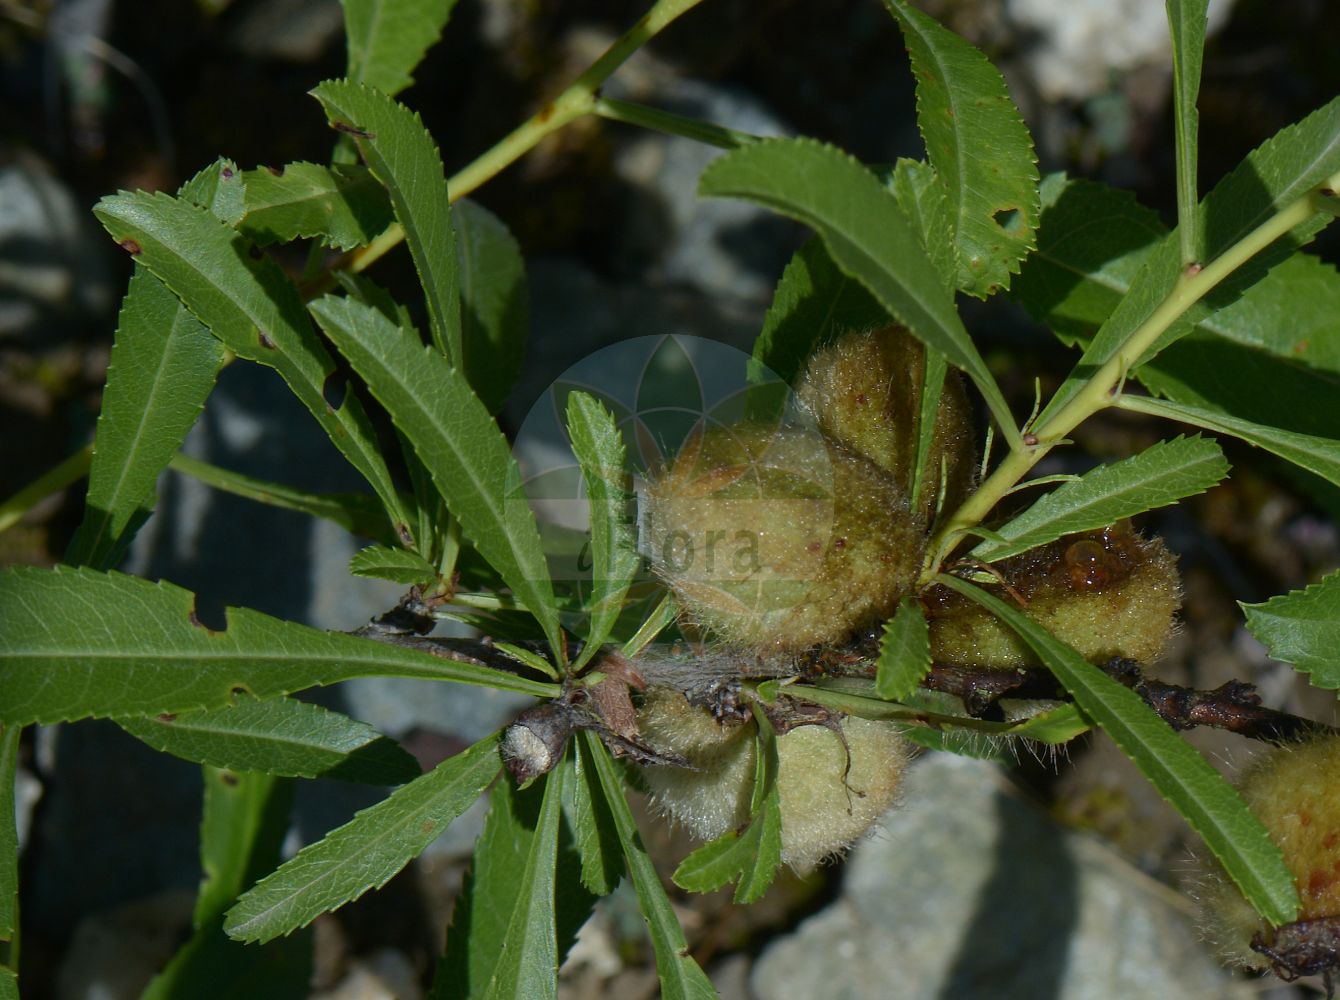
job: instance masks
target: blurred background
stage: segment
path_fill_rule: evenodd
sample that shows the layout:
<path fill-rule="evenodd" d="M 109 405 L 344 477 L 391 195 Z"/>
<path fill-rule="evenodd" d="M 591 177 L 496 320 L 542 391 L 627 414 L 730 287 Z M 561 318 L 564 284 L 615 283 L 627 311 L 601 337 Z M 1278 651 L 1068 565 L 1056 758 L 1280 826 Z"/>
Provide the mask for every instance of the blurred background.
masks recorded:
<path fill-rule="evenodd" d="M 1196 877 L 1187 830 L 1103 738 L 1069 747 L 1069 767 L 1025 757 L 1011 768 L 928 755 L 914 769 L 905 807 L 843 867 L 780 882 L 760 905 L 741 910 L 721 896 L 675 898 L 695 952 L 726 997 L 1087 997 L 1298 996 L 1312 989 L 1222 974 L 1198 943 L 1184 890 Z M 308 89 L 345 68 L 338 0 L 0 0 L 0 501 L 90 440 L 128 264 L 89 214 L 98 197 L 122 189 L 171 190 L 222 154 L 247 167 L 329 158 L 333 137 Z M 510 432 L 562 370 L 602 346 L 638 334 L 691 333 L 749 350 L 784 264 L 807 235 L 801 227 L 736 202 L 698 203 L 694 185 L 715 150 L 591 118 L 561 131 L 474 196 L 509 225 L 528 260 L 532 329 L 525 370 L 501 421 Z M 22 799 L 25 997 L 132 998 L 189 930 L 200 800 L 198 767 L 151 753 L 108 723 L 40 730 L 25 747 Z M 617 73 L 605 92 L 759 134 L 812 134 L 875 164 L 922 154 L 904 48 L 893 20 L 876 0 L 706 0 Z M 1163 5 L 1150 0 L 924 0 L 920 6 L 977 44 L 1000 66 L 1037 142 L 1041 165 L 1128 188 L 1172 223 L 1175 205 L 1167 28 Z M 1234 600 L 1257 601 L 1311 581 L 1340 562 L 1335 497 L 1228 441 L 1231 482 L 1142 523 L 1180 556 L 1186 592 L 1182 631 L 1156 674 L 1204 689 L 1234 678 L 1257 682 L 1268 704 L 1327 720 L 1334 697 L 1301 689 L 1243 630 Z M 124 569 L 194 588 L 208 604 L 242 604 L 325 628 L 354 628 L 397 600 L 395 587 L 349 578 L 344 567 L 359 543 L 331 527 L 214 493 L 172 473 Z M 462 0 L 402 100 L 419 112 L 441 146 L 448 173 L 466 164 L 557 92 L 642 13 L 636 3 Z M 1340 6 L 1323 0 L 1214 0 L 1201 95 L 1202 192 L 1255 145 L 1340 92 Z M 313 990 L 324 998 L 421 997 L 482 814 L 476 809 L 386 889 L 317 922 Z M 228 468 L 312 490 L 358 489 L 357 481 L 271 372 L 235 364 L 225 372 L 186 450 Z M 514 699 L 396 682 L 353 682 L 326 701 L 400 737 L 427 766 L 481 736 L 517 712 Z M 567 997 L 654 997 L 656 986 L 634 901 L 616 892 L 586 930 L 563 975 Z M 1018 413 L 1031 406 L 1035 375 L 1054 385 L 1073 356 L 1001 297 L 963 308 Z M 57 563 L 83 512 L 79 486 L 46 500 L 0 537 L 0 565 Z M 1171 431 L 1125 417 L 1086 424 L 1059 472 L 1142 447 Z M 376 793 L 318 781 L 302 785 L 292 846 L 316 838 Z M 375 277 L 413 304 L 414 274 L 403 248 L 375 266 Z M 1228 770 L 1251 755 L 1240 740 L 1199 732 L 1191 738 Z M 670 869 L 687 846 L 657 822 L 643 825 Z M 1340 248 L 1333 227 L 1313 250 L 1333 262 Z"/>

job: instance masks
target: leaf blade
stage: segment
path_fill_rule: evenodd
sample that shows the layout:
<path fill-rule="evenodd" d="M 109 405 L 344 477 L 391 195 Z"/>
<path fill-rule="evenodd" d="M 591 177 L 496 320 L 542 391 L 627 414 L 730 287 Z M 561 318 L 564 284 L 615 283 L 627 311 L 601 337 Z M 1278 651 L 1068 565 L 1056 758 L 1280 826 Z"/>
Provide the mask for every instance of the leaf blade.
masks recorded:
<path fill-rule="evenodd" d="M 1032 140 L 998 70 L 974 46 L 902 0 L 885 0 L 885 5 L 898 22 L 907 45 L 916 82 L 918 121 L 930 162 L 945 188 L 952 214 L 957 267 L 955 287 L 983 299 L 999 288 L 1008 286 L 1021 261 L 1033 247 L 1039 211 L 1037 162 Z M 979 155 L 982 149 L 991 149 L 990 157 Z"/>
<path fill-rule="evenodd" d="M 837 265 L 868 288 L 879 302 L 921 340 L 944 355 L 974 381 L 992 413 L 1012 441 L 1018 434 L 1005 399 L 958 315 L 934 265 L 921 249 L 920 239 L 893 196 L 863 165 L 840 151 L 810 140 L 771 139 L 727 153 L 712 162 L 700 177 L 700 195 L 743 197 L 816 228 Z"/>
<path fill-rule="evenodd" d="M 94 443 L 84 515 L 66 554 L 67 563 L 105 568 L 117 563 L 154 505 L 157 478 L 171 460 L 203 408 L 225 358 L 222 346 L 158 278 L 137 266 L 121 307 Z"/>
<path fill-rule="evenodd" d="M 462 317 L 462 349 L 464 366 L 471 383 L 491 412 L 499 412 L 520 372 L 529 328 L 529 299 L 525 263 L 515 239 L 500 218 L 470 199 L 463 199 L 452 205 Z"/>
<path fill-rule="evenodd" d="M 252 259 L 245 240 L 201 209 L 166 196 L 137 193 L 106 197 L 93 210 L 115 240 L 137 247 L 137 260 L 158 276 L 225 345 L 240 357 L 274 368 L 321 425 L 347 460 L 364 475 L 406 538 L 410 522 L 378 446 L 372 427 L 355 394 L 347 391 L 337 409 L 325 398 L 336 368 L 305 315 L 296 288 L 269 258 Z"/>
<path fill-rule="evenodd" d="M 623 485 L 625 474 L 625 450 L 622 437 L 613 415 L 592 396 L 575 390 L 569 395 L 566 415 L 569 438 L 580 467 L 590 509 L 592 590 L 588 603 L 589 619 L 587 642 L 573 670 L 579 669 L 595 655 L 610 635 L 623 607 L 623 602 L 640 562 L 628 520 L 629 496 Z"/>
<path fill-rule="evenodd" d="M 1312 686 L 1327 689 L 1340 689 L 1340 610 L 1340 573 L 1332 573 L 1320 581 L 1301 590 L 1277 596 L 1258 604 L 1240 604 L 1246 615 L 1247 629 L 1265 645 L 1273 658 L 1292 664 L 1297 670 L 1307 673 Z"/>
<path fill-rule="evenodd" d="M 1229 466 L 1220 448 L 1212 439 L 1180 437 L 1159 443 L 1119 462 L 1102 465 L 1042 496 L 1031 507 L 995 531 L 995 536 L 977 545 L 970 554 L 986 563 L 1005 559 L 1070 534 L 1096 529 L 1203 492 L 1227 477 Z"/>
<path fill-rule="evenodd" d="M 116 719 L 121 727 L 154 748 L 211 767 L 292 777 L 325 777 L 379 784 L 401 784 L 421 774 L 415 759 L 370 726 L 314 704 L 283 697 L 263 700 L 246 699 L 225 708 L 183 713 Z"/>
<path fill-rule="evenodd" d="M 326 81 L 310 91 L 323 107 L 332 125 L 352 135 L 371 171 L 387 186 L 396 218 L 402 226 L 425 295 L 433 341 L 454 366 L 462 367 L 461 314 L 453 223 L 444 169 L 437 146 L 416 114 L 384 94 L 353 82 Z"/>
<path fill-rule="evenodd" d="M 343 0 L 347 45 L 347 69 L 349 78 L 391 96 L 414 83 L 412 73 L 430 47 L 437 42 L 457 0 Z"/>
<path fill-rule="evenodd" d="M 236 227 L 260 245 L 292 241 L 301 238 L 314 238 L 329 247 L 345 251 L 369 243 L 391 223 L 392 212 L 385 190 L 365 168 L 351 164 L 320 165 L 308 162 L 291 162 L 278 171 L 262 168 L 245 172 L 245 212 Z"/>
<path fill-rule="evenodd" d="M 50 570 L 21 567 L 0 571 L 0 659 L 6 680 L 0 687 L 0 721 L 18 723 L 68 721 L 76 718 L 185 712 L 227 706 L 245 692 L 263 698 L 359 676 L 401 676 L 472 683 L 541 696 L 553 696 L 556 688 L 478 664 L 445 660 L 427 653 L 338 633 L 327 633 L 246 609 L 227 609 L 225 630 L 213 632 L 197 622 L 193 594 L 166 582 L 154 583 L 134 577 L 67 568 Z"/>
<path fill-rule="evenodd" d="M 526 502 L 517 465 L 498 426 L 461 374 L 439 352 L 421 346 L 411 333 L 396 326 L 376 309 L 350 299 L 327 296 L 310 305 L 331 340 L 365 381 L 428 468 L 448 509 L 528 610 L 539 621 L 555 653 L 564 650 L 554 596 L 534 514 Z"/>
<path fill-rule="evenodd" d="M 878 697 L 891 701 L 902 701 L 915 691 L 930 670 L 932 663 L 928 625 L 919 600 L 913 595 L 901 602 L 895 614 L 886 624 L 881 638 L 876 670 L 875 690 Z"/>
<path fill-rule="evenodd" d="M 1292 875 L 1269 834 L 1227 782 L 1195 749 L 1183 740 L 1134 693 L 1082 658 L 1078 653 L 999 598 L 959 579 L 941 576 L 938 581 L 981 605 L 1015 630 L 1053 672 L 1085 714 L 1101 726 L 1153 784 L 1201 836 L 1256 910 L 1275 927 L 1294 920 L 1300 906 Z"/>
<path fill-rule="evenodd" d="M 1197 213 L 1198 115 L 1196 100 L 1200 83 L 1208 12 L 1208 0 L 1165 0 L 1172 44 L 1174 112 L 1178 216 L 1182 262 L 1187 264 L 1201 259 L 1202 240 Z"/>
<path fill-rule="evenodd" d="M 240 897 L 225 917 L 224 930 L 232 938 L 245 941 L 268 941 L 304 926 L 316 917 L 385 884 L 472 803 L 496 777 L 502 766 L 494 733 L 401 788 L 301 852 Z"/>

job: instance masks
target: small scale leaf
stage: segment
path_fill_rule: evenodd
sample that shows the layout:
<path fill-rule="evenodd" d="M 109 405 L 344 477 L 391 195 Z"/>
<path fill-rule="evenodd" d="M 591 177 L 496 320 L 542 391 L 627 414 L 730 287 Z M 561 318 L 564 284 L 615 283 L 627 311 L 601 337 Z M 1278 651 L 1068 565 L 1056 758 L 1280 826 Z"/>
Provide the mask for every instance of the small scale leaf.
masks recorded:
<path fill-rule="evenodd" d="M 880 644 L 875 686 L 876 693 L 880 698 L 900 702 L 914 692 L 931 669 L 932 664 L 928 626 L 918 598 L 910 595 L 901 602 L 895 615 L 885 625 Z"/>
<path fill-rule="evenodd" d="M 589 759 L 594 761 L 605 799 L 613 816 L 623 847 L 630 876 L 638 896 L 654 947 L 657 971 L 664 1000 L 717 1000 L 718 994 L 699 965 L 688 953 L 688 944 L 654 866 L 643 844 L 624 793 L 623 783 L 605 747 L 590 732 L 580 732 L 577 737 L 582 740 Z"/>
<path fill-rule="evenodd" d="M 281 172 L 261 168 L 245 173 L 245 213 L 235 226 L 261 246 L 303 238 L 315 238 L 328 247 L 346 250 L 369 243 L 391 223 L 393 215 L 385 189 L 365 168 L 350 164 L 320 165 L 307 162 L 285 164 Z"/>
<path fill-rule="evenodd" d="M 438 41 L 456 0 L 343 0 L 348 56 L 348 76 L 353 80 L 392 96 L 413 83 L 412 73 L 430 47 Z"/>
<path fill-rule="evenodd" d="M 1169 401 L 1144 397 L 1126 396 L 1119 402 L 1123 409 L 1165 417 L 1234 436 L 1274 454 L 1335 484 L 1340 486 L 1340 440 L 1296 433 L 1278 428 L 1259 425 L 1224 413 Z"/>
<path fill-rule="evenodd" d="M 350 573 L 356 576 L 371 577 L 409 585 L 429 583 L 437 579 L 436 568 L 419 554 L 408 550 L 375 545 L 362 548 L 350 559 Z"/>
<path fill-rule="evenodd" d="M 1037 162 L 1032 140 L 998 70 L 971 44 L 902 0 L 884 0 L 903 32 L 917 85 L 917 118 L 931 164 L 944 186 L 952 214 L 958 269 L 956 287 L 982 298 L 1008 283 L 1032 245 L 1039 212 Z"/>
<path fill-rule="evenodd" d="M 268 941 L 310 923 L 313 919 L 385 884 L 479 797 L 501 770 L 496 733 L 447 760 L 434 769 L 392 793 L 387 799 L 357 814 L 353 820 L 310 845 L 243 895 L 226 916 L 224 930 L 233 938 L 246 941 Z"/>
<path fill-rule="evenodd" d="M 1280 595 L 1260 604 L 1243 604 L 1248 630 L 1267 647 L 1272 657 L 1290 664 L 1309 675 L 1309 683 L 1316 687 L 1331 690 L 1340 689 L 1340 573 L 1333 573 L 1320 581 L 1302 590 Z"/>
<path fill-rule="evenodd" d="M 981 605 L 1014 629 L 1063 684 L 1083 713 L 1098 723 L 1203 839 L 1256 910 L 1273 926 L 1294 921 L 1299 907 L 1294 878 L 1269 834 L 1219 772 L 1148 707 L 1138 694 L 1113 679 L 1012 606 L 984 590 L 953 577 L 940 576 L 938 581 Z"/>
<path fill-rule="evenodd" d="M 0 723 L 48 723 L 88 717 L 151 715 L 224 707 L 249 694 L 261 699 L 360 676 L 400 676 L 471 683 L 542 696 L 553 696 L 556 687 L 476 664 L 451 661 L 416 650 L 338 633 L 328 633 L 245 609 L 227 609 L 225 629 L 216 632 L 198 620 L 194 594 L 167 583 L 87 570 L 18 567 L 0 571 L 0 648 Z"/>
<path fill-rule="evenodd" d="M 224 348 L 156 276 L 137 266 L 122 303 L 97 426 L 84 517 L 65 556 L 69 564 L 109 568 L 120 561 L 138 529 L 155 505 L 157 480 L 195 422 L 223 364 Z"/>
<path fill-rule="evenodd" d="M 417 114 L 376 90 L 352 82 L 335 80 L 322 83 L 310 93 L 320 101 L 332 125 L 352 135 L 369 167 L 388 189 L 396 217 L 403 228 L 424 291 L 433 339 L 439 351 L 457 368 L 463 366 L 461 317 L 454 235 L 445 174 L 438 149 Z"/>
<path fill-rule="evenodd" d="M 553 591 L 535 519 L 522 490 L 520 474 L 503 433 L 460 373 L 440 353 L 422 346 L 411 332 L 399 328 L 373 307 L 345 298 L 326 296 L 310 306 L 325 331 L 367 384 L 428 469 L 451 514 L 524 605 L 540 623 L 555 652 L 563 649 Z"/>
<path fill-rule="evenodd" d="M 970 555 L 987 563 L 1005 559 L 1070 534 L 1096 529 L 1205 491 L 1226 477 L 1230 467 L 1215 441 L 1195 436 L 1160 442 L 1127 459 L 1101 466 L 1041 497 L 1031 507 L 995 531 L 995 537 L 978 545 Z"/>
<path fill-rule="evenodd" d="M 411 780 L 422 773 L 415 759 L 396 744 L 367 725 L 320 706 L 285 698 L 263 700 L 245 699 L 232 706 L 204 711 L 117 719 L 118 725 L 154 748 L 194 762 L 227 769 L 297 777 L 323 777 L 393 786 Z"/>
<path fill-rule="evenodd" d="M 573 392 L 568 399 L 566 415 L 568 434 L 581 471 L 590 513 L 591 539 L 592 589 L 587 605 L 590 616 L 586 645 L 573 669 L 578 669 L 591 659 L 608 638 L 622 610 L 626 594 L 640 563 L 629 519 L 630 496 L 623 486 L 626 476 L 624 443 L 614 417 L 594 397 L 582 392 Z"/>
<path fill-rule="evenodd" d="M 771 139 L 726 153 L 711 163 L 700 179 L 699 194 L 746 198 L 816 228 L 837 266 L 863 284 L 883 306 L 923 342 L 942 353 L 975 382 L 997 422 L 1009 434 L 1015 434 L 1015 423 L 997 384 L 967 332 L 934 265 L 921 248 L 920 237 L 898 205 L 897 199 L 859 162 L 835 148 L 808 139 Z"/>

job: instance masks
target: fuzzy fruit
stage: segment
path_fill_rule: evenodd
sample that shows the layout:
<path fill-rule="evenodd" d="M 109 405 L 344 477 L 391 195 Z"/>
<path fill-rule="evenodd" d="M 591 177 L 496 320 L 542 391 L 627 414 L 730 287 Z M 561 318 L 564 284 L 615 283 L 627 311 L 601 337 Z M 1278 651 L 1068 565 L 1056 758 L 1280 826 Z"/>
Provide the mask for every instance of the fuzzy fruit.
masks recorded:
<path fill-rule="evenodd" d="M 802 873 L 851 846 L 893 804 L 909 751 L 894 725 L 852 717 L 841 721 L 842 736 L 820 725 L 804 725 L 777 737 L 782 861 Z M 711 840 L 746 824 L 753 785 L 755 742 L 752 724 L 720 725 L 706 709 L 691 707 L 681 693 L 663 688 L 650 688 L 638 717 L 640 735 L 654 747 L 683 755 L 700 771 L 664 766 L 645 768 L 642 774 L 657 806 L 701 840 Z"/>
<path fill-rule="evenodd" d="M 1324 928 L 1326 917 L 1340 918 L 1340 737 L 1329 734 L 1300 745 L 1274 747 L 1263 752 L 1241 779 L 1240 794 L 1282 851 L 1287 867 L 1293 872 L 1301 906 L 1294 930 L 1279 934 L 1268 927 L 1224 872 L 1216 866 L 1207 872 L 1199 894 L 1202 928 L 1224 960 L 1260 969 L 1272 964 L 1270 958 L 1250 946 L 1254 937 L 1281 952 L 1307 944 L 1298 932 L 1310 930 L 1306 922 L 1317 922 L 1312 929 Z M 1330 955 L 1339 964 L 1340 956 Z"/>
<path fill-rule="evenodd" d="M 996 569 L 1024 602 L 1023 611 L 1092 662 L 1102 663 L 1116 657 L 1149 664 L 1159 656 L 1172 633 L 1174 615 L 1180 604 L 1180 585 L 1174 558 L 1157 538 L 1142 539 L 1125 522 L 1100 531 L 1071 536 L 998 564 Z M 936 662 L 967 666 L 1007 668 L 1039 665 L 1036 656 L 1011 628 L 968 599 L 939 588 L 927 596 L 932 656 Z"/>
<path fill-rule="evenodd" d="M 886 470 L 904 490 L 908 489 L 916 459 L 918 414 L 925 371 L 924 348 L 918 340 L 899 326 L 889 326 L 876 330 L 845 335 L 813 355 L 798 387 L 798 397 L 827 435 Z M 936 510 L 943 464 L 945 471 L 943 509 L 950 512 L 965 500 L 974 483 L 975 457 L 971 412 L 960 376 L 952 370 L 946 379 L 939 403 L 918 514 L 929 523 Z"/>
<path fill-rule="evenodd" d="M 642 544 L 656 572 L 674 592 L 688 617 L 729 644 L 764 651 L 788 652 L 844 641 L 856 630 L 886 618 L 912 586 L 926 542 L 898 487 L 880 469 L 811 429 L 743 423 L 693 436 L 661 476 L 646 487 L 641 498 Z"/>

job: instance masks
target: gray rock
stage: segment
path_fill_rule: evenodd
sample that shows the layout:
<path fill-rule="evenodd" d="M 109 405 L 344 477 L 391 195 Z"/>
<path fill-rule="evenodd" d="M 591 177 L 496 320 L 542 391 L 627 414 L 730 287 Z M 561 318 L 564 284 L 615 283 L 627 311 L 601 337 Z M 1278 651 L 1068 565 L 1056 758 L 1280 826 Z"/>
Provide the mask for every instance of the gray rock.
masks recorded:
<path fill-rule="evenodd" d="M 1215 964 L 1195 937 L 1183 898 L 1138 872 L 1092 838 L 1061 830 L 1037 809 L 1012 792 L 992 764 L 934 753 L 923 758 L 908 772 L 905 804 L 888 815 L 873 837 L 856 847 L 845 872 L 841 898 L 763 951 L 750 982 L 757 1000 L 814 996 L 832 1000 L 989 997 L 993 1000 L 1096 1000 L 1167 997 L 1245 997 L 1257 994 Z"/>

